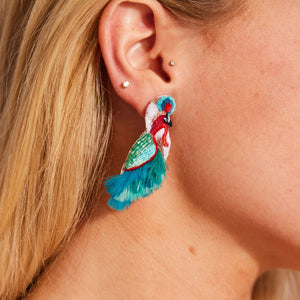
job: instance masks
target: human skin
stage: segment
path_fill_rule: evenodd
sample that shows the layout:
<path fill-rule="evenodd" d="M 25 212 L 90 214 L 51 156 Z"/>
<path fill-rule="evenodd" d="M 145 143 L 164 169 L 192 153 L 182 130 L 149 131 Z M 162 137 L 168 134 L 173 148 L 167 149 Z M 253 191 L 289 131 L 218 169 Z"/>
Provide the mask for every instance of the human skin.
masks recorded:
<path fill-rule="evenodd" d="M 104 195 L 93 215 L 73 239 L 70 245 L 42 278 L 39 286 L 32 298 L 41 299 L 118 299 L 250 299 L 253 285 L 258 276 L 267 270 L 280 267 L 300 270 L 300 30 L 300 2 L 292 0 L 254 0 L 246 14 L 235 18 L 218 30 L 208 33 L 179 24 L 155 1 L 117 1 L 110 2 L 103 15 L 99 27 L 99 41 L 115 92 L 113 99 L 114 111 L 114 134 L 110 152 L 113 164 L 112 173 L 117 175 L 133 142 L 144 129 L 143 114 L 149 100 L 164 93 L 173 96 L 178 107 L 172 116 L 173 126 L 170 130 L 172 145 L 168 161 L 169 171 L 161 189 L 145 199 L 138 200 L 123 212 L 116 212 L 105 206 L 109 196 Z M 126 79 L 131 83 L 127 89 L 122 89 L 121 82 Z M 161 68 L 169 75 L 170 81 L 164 80 Z M 163 57 L 163 65 L 158 64 L 158 55 Z M 174 58 L 175 66 L 167 65 Z"/>

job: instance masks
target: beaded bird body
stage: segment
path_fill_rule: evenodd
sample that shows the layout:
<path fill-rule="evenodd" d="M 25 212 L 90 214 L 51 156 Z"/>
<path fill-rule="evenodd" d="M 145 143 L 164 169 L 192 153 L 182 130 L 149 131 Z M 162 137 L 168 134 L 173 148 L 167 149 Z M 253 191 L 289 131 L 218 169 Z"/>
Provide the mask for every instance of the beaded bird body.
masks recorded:
<path fill-rule="evenodd" d="M 122 210 L 129 207 L 132 202 L 147 196 L 160 187 L 162 182 L 166 176 L 167 166 L 165 162 L 169 153 L 171 143 L 169 133 L 169 128 L 172 124 L 169 115 L 173 113 L 176 105 L 174 99 L 168 96 L 161 96 L 156 103 L 151 101 L 147 107 L 145 117 L 146 129 L 132 146 L 122 167 L 120 175 L 115 176 L 111 176 L 104 182 L 107 190 L 111 197 L 107 204 L 117 210 Z"/>

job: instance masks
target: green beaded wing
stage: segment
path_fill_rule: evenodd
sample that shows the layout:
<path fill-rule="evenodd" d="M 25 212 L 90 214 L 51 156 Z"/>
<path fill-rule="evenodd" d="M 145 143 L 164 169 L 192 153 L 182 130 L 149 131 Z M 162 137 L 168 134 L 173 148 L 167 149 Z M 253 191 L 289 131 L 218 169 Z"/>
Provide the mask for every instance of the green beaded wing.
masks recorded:
<path fill-rule="evenodd" d="M 157 151 L 157 147 L 153 140 L 152 136 L 150 133 L 144 132 L 137 140 L 131 148 L 128 155 L 123 167 L 122 170 L 126 170 L 135 169 L 146 163 L 154 157 Z"/>

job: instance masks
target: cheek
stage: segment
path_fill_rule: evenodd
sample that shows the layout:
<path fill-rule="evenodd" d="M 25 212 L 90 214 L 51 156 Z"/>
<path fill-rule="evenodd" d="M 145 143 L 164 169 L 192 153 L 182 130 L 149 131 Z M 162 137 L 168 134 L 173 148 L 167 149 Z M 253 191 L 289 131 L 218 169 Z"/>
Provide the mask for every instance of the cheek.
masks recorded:
<path fill-rule="evenodd" d="M 202 70 L 193 69 L 193 76 L 186 74 L 189 79 L 187 84 L 188 88 L 183 89 L 179 99 L 189 99 L 177 110 L 176 136 L 181 138 L 175 140 L 173 146 L 177 148 L 176 153 L 184 184 L 191 196 L 201 203 L 201 209 L 212 211 L 229 226 L 237 226 L 242 233 L 253 234 L 262 247 L 268 247 L 277 251 L 274 255 L 282 257 L 289 251 L 291 262 L 299 255 L 300 247 L 300 86 L 300 43 L 284 33 L 286 27 L 276 34 L 271 29 L 260 32 L 244 32 L 227 40 L 227 44 L 219 60 L 210 61 Z"/>

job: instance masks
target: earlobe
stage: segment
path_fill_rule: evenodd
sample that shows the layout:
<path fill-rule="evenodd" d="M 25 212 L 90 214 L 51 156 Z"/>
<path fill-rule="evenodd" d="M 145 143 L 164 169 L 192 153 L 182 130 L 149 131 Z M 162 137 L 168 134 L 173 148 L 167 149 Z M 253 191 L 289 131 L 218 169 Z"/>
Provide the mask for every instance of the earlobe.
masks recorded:
<path fill-rule="evenodd" d="M 159 28 L 167 27 L 163 23 L 167 18 L 163 15 L 166 14 L 164 7 L 155 0 L 128 1 L 118 0 L 111 0 L 102 14 L 99 25 L 99 41 L 104 61 L 110 77 L 113 87 L 118 95 L 133 106 L 137 110 L 139 114 L 143 116 L 145 108 L 149 101 L 161 94 L 170 94 L 170 76 L 167 69 L 169 67 L 168 62 L 164 61 L 161 53 L 166 47 L 164 35 L 168 33 Z M 123 84 L 124 81 L 128 81 L 129 85 Z"/>

